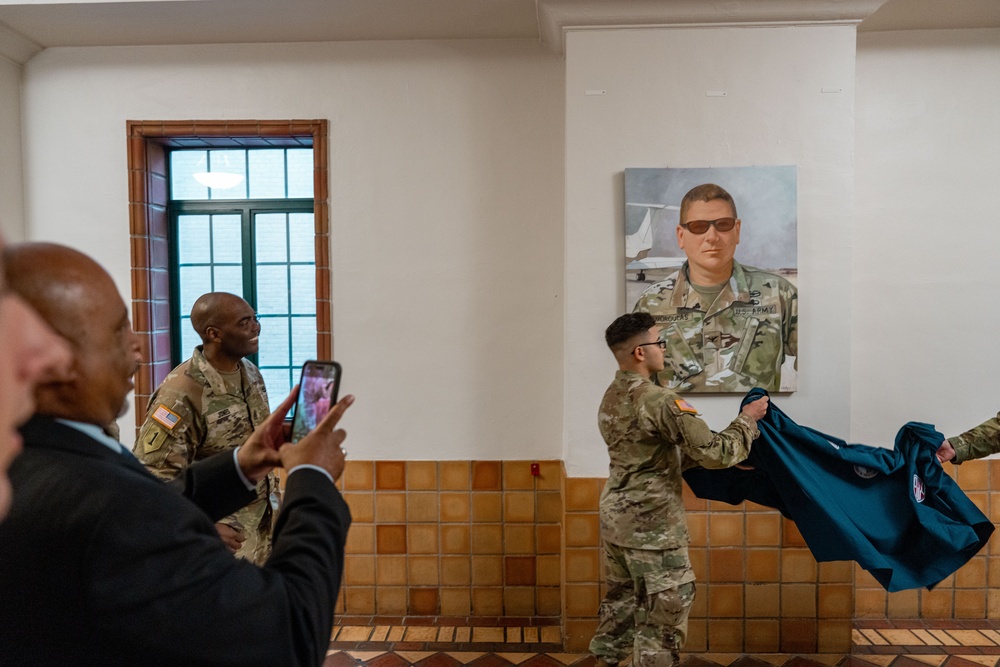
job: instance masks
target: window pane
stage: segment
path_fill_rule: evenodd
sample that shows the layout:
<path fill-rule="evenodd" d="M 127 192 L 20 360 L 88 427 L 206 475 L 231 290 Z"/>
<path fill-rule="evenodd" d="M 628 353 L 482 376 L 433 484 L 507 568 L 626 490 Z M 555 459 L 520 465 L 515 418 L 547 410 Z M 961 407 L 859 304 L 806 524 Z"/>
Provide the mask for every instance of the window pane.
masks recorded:
<path fill-rule="evenodd" d="M 269 404 L 271 411 L 277 408 L 291 390 L 290 372 L 287 368 L 273 369 L 262 368 L 261 372 L 268 394 Z"/>
<path fill-rule="evenodd" d="M 178 219 L 178 264 L 210 263 L 210 255 L 209 216 L 203 215 L 180 215 Z"/>
<path fill-rule="evenodd" d="M 296 314 L 315 314 L 316 310 L 315 293 L 316 273 L 313 265 L 292 265 L 290 269 L 291 279 L 290 295 L 291 299 L 291 313 Z"/>
<path fill-rule="evenodd" d="M 314 215 L 310 213 L 290 213 L 289 218 L 289 260 L 295 262 L 315 262 L 315 236 Z"/>
<path fill-rule="evenodd" d="M 279 149 L 248 150 L 249 174 L 249 197 L 253 199 L 262 198 L 285 198 L 285 182 L 284 149 Z"/>
<path fill-rule="evenodd" d="M 171 199 L 204 202 L 189 205 L 188 213 L 174 218 L 177 226 L 176 273 L 178 287 L 177 312 L 179 330 L 175 331 L 183 359 L 202 341 L 190 325 L 190 311 L 197 298 L 212 290 L 254 295 L 262 327 L 259 363 L 269 389 L 272 409 L 280 402 L 297 379 L 302 361 L 316 357 L 315 216 L 308 212 L 276 212 L 282 209 L 256 213 L 254 199 L 311 199 L 314 195 L 313 148 L 283 148 L 249 149 L 211 148 L 207 150 L 173 150 L 169 151 Z M 232 175 L 236 181 L 228 185 L 207 186 L 203 174 Z M 252 246 L 244 246 L 245 220 L 252 214 Z M 206 200 L 243 200 L 247 203 L 212 205 Z M 200 184 L 193 175 L 202 176 Z"/>
<path fill-rule="evenodd" d="M 243 297 L 243 274 L 242 267 L 238 266 L 216 266 L 214 269 L 214 281 L 213 291 L 220 292 L 227 292 Z"/>
<path fill-rule="evenodd" d="M 183 316 L 180 323 L 181 335 L 181 346 L 180 353 L 182 359 L 187 359 L 193 351 L 195 346 L 201 344 L 201 339 L 194 330 L 191 324 L 189 316 Z"/>
<path fill-rule="evenodd" d="M 180 298 L 179 313 L 189 315 L 194 302 L 203 294 L 212 291 L 211 274 L 210 267 L 182 267 L 179 270 Z"/>
<path fill-rule="evenodd" d="M 317 335 L 316 330 L 316 317 L 308 318 L 292 318 L 292 364 L 297 367 L 307 360 L 316 358 Z"/>
<path fill-rule="evenodd" d="M 255 235 L 256 259 L 257 263 L 272 262 L 286 262 L 288 258 L 286 233 L 287 229 L 287 214 L 281 213 L 273 213 L 265 214 L 261 213 L 255 216 Z"/>
<path fill-rule="evenodd" d="M 242 263 L 242 249 L 241 218 L 240 214 L 228 214 L 212 216 L 213 263 Z"/>
<path fill-rule="evenodd" d="M 170 156 L 170 199 L 203 200 L 208 199 L 208 188 L 196 181 L 193 177 L 193 173 L 205 171 L 207 166 L 206 151 L 171 151 Z"/>
<path fill-rule="evenodd" d="M 288 317 L 263 317 L 261 321 L 261 329 L 259 351 L 259 366 L 289 366 L 289 342 Z"/>
<path fill-rule="evenodd" d="M 312 149 L 287 149 L 288 186 L 288 198 L 313 198 L 313 153 Z"/>
<path fill-rule="evenodd" d="M 257 266 L 257 309 L 259 314 L 288 314 L 288 295 L 287 266 Z"/>
<path fill-rule="evenodd" d="M 230 174 L 234 176 L 230 179 L 233 185 L 214 187 L 210 188 L 210 198 L 215 200 L 222 199 L 245 199 L 247 190 L 246 177 L 246 149 L 237 150 L 210 150 L 208 160 L 213 174 Z"/>

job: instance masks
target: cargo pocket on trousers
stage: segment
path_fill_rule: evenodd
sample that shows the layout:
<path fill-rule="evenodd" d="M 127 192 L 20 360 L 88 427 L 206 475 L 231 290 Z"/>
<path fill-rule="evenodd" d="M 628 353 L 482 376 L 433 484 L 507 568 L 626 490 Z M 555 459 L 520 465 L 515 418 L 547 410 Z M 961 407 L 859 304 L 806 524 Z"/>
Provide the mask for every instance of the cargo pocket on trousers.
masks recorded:
<path fill-rule="evenodd" d="M 679 626 L 685 622 L 695 595 L 695 574 L 689 567 L 647 573 L 644 577 L 646 592 L 648 623 L 659 626 Z"/>

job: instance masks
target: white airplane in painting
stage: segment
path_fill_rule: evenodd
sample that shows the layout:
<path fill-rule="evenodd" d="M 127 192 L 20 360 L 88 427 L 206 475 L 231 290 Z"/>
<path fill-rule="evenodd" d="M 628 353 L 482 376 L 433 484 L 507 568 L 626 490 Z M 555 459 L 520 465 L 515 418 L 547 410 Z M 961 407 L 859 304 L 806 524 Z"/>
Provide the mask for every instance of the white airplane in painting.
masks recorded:
<path fill-rule="evenodd" d="M 645 270 L 665 268 L 678 268 L 683 265 L 684 257 L 649 257 L 648 253 L 653 247 L 652 235 L 654 211 L 675 210 L 680 211 L 678 206 L 670 205 L 628 202 L 626 206 L 646 208 L 646 212 L 638 230 L 634 233 L 625 236 L 625 251 L 626 259 L 630 260 L 626 266 L 626 270 L 638 270 L 636 281 L 645 281 Z"/>

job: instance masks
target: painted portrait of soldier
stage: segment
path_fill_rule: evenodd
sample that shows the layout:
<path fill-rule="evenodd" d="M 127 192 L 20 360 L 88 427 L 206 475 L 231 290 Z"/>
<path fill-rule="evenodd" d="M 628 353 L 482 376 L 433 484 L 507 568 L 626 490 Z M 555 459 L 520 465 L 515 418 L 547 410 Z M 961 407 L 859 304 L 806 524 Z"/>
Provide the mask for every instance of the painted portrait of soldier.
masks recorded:
<path fill-rule="evenodd" d="M 628 303 L 636 311 L 649 312 L 658 324 L 668 366 L 654 378 L 657 383 L 683 393 L 742 393 L 756 386 L 774 392 L 791 392 L 797 389 L 797 253 L 796 172 L 793 166 L 770 167 L 625 169 L 625 280 Z"/>

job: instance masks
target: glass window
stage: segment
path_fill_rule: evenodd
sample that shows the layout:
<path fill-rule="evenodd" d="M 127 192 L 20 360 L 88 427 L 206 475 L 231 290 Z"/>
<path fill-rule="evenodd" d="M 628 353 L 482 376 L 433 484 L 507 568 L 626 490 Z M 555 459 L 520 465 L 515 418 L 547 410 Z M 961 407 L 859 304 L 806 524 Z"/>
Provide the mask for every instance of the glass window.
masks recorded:
<path fill-rule="evenodd" d="M 259 366 L 267 388 L 273 410 L 298 380 L 299 369 L 304 360 L 316 358 L 315 241 L 313 206 L 313 156 L 311 148 L 277 149 L 174 150 L 170 154 L 171 219 L 174 227 L 173 265 L 174 299 L 175 354 L 177 363 L 189 357 L 193 348 L 201 342 L 190 323 L 190 310 L 197 298 L 210 291 L 227 291 L 244 297 L 261 317 L 260 350 L 251 360 Z"/>
<path fill-rule="evenodd" d="M 180 311 L 189 316 L 193 305 L 199 296 L 212 290 L 211 266 L 179 266 L 179 279 Z"/>
<path fill-rule="evenodd" d="M 242 264 L 242 228 L 241 217 L 238 213 L 233 215 L 212 215 L 212 263 L 227 263 Z"/>
<path fill-rule="evenodd" d="M 262 316 L 260 320 L 261 327 L 259 359 L 261 367 L 278 368 L 288 368 L 290 364 L 289 317 L 274 316 L 270 317 Z"/>
<path fill-rule="evenodd" d="M 287 265 L 257 265 L 257 309 L 259 314 L 289 314 L 289 296 L 288 269 Z"/>
<path fill-rule="evenodd" d="M 314 264 L 294 264 L 289 266 L 290 285 L 291 313 L 299 315 L 316 315 L 316 296 L 315 292 L 316 276 Z"/>
<path fill-rule="evenodd" d="M 192 354 L 195 347 L 201 343 L 201 339 L 194 330 L 189 316 L 183 316 L 180 321 L 181 347 L 182 355 L 185 359 Z"/>
<path fill-rule="evenodd" d="M 286 262 L 288 258 L 287 245 L 287 235 L 288 231 L 287 214 L 283 213 L 273 214 L 267 214 L 259 213 L 256 217 L 255 243 L 258 263 L 271 262 Z"/>
<path fill-rule="evenodd" d="M 309 148 L 253 148 L 249 149 L 173 150 L 170 154 L 170 197 L 172 201 L 240 200 L 251 199 L 313 199 L 313 150 Z"/>
<path fill-rule="evenodd" d="M 246 168 L 246 150 L 209 150 L 209 171 L 214 177 L 208 177 L 210 183 L 215 183 L 210 188 L 211 199 L 245 199 L 247 195 Z"/>
<path fill-rule="evenodd" d="M 291 319 L 292 366 L 293 370 L 301 366 L 305 361 L 316 358 L 316 317 L 296 317 Z M 298 377 L 293 379 L 298 382 Z"/>
<path fill-rule="evenodd" d="M 286 198 L 285 150 L 268 150 L 249 150 L 249 196 L 255 199 Z"/>
<path fill-rule="evenodd" d="M 288 198 L 313 198 L 313 149 L 289 149 L 287 152 Z"/>
<path fill-rule="evenodd" d="M 313 233 L 314 227 L 314 217 L 312 213 L 293 213 L 288 215 L 289 221 L 289 259 L 293 262 L 301 262 L 312 263 L 315 259 L 315 246 Z"/>
<path fill-rule="evenodd" d="M 184 258 L 183 264 L 206 264 L 211 262 L 211 233 L 208 215 L 182 215 L 177 218 L 177 231 L 179 255 Z"/>
<path fill-rule="evenodd" d="M 208 200 L 208 188 L 195 178 L 195 174 L 207 171 L 207 151 L 201 150 L 192 150 L 190 151 L 175 151 L 170 153 L 171 199 L 184 200 Z"/>

